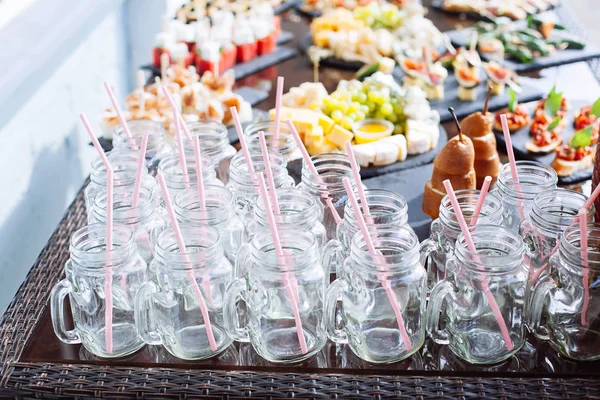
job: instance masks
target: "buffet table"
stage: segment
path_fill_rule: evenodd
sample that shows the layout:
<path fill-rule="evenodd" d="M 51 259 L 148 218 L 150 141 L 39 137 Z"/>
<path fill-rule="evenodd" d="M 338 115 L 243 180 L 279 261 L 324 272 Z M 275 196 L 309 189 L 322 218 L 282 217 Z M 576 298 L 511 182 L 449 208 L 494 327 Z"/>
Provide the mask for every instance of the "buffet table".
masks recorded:
<path fill-rule="evenodd" d="M 87 223 L 82 189 L 31 270 L 0 322 L 3 344 L 0 350 L 1 394 L 26 398 L 134 398 L 138 399 L 187 398 L 379 398 L 596 398 L 600 395 L 600 363 L 577 363 L 562 358 L 545 344 L 530 342 L 517 355 L 499 365 L 475 366 L 460 361 L 446 348 L 428 340 L 419 352 L 404 362 L 390 365 L 369 364 L 355 357 L 348 348 L 330 343 L 317 355 L 298 365 L 273 365 L 262 359 L 246 344 L 233 345 L 218 357 L 200 362 L 188 362 L 176 359 L 163 349 L 147 346 L 132 356 L 114 360 L 100 359 L 88 353 L 79 345 L 67 345 L 60 342 L 53 333 L 48 302 L 51 288 L 63 277 L 63 267 L 69 256 L 68 244 L 71 234 Z M 565 95 L 572 97 L 594 97 L 598 92 L 599 65 L 595 60 L 590 68 L 585 62 L 529 75 L 540 78 L 539 84 L 547 91 L 555 79 L 569 79 L 569 85 L 564 85 Z M 260 73 L 261 77 L 268 73 L 275 79 L 278 74 L 286 77 L 286 87 L 312 80 L 313 70 L 307 59 L 300 55 Z M 283 28 L 297 35 L 291 46 L 308 31 L 307 22 L 293 12 L 287 13 Z M 322 67 L 320 77 L 328 90 L 334 89 L 340 79 L 351 79 L 353 72 Z M 458 22 L 465 25 L 470 22 L 432 11 L 430 16 L 441 30 L 453 29 Z M 257 107 L 268 111 L 276 101 L 274 90 L 268 99 Z M 237 82 L 250 87 L 257 76 L 250 76 Z M 444 126 L 452 137 L 456 130 L 450 123 Z M 589 182 L 576 185 L 589 192 Z M 568 13 L 563 5 L 557 12 Z"/>

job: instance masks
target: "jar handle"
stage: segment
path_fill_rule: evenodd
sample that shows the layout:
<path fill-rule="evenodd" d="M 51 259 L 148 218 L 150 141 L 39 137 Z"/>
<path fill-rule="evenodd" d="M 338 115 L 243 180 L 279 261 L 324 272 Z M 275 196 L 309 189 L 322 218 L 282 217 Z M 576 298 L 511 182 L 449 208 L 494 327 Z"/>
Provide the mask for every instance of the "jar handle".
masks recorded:
<path fill-rule="evenodd" d="M 157 292 L 157 289 L 155 284 L 151 282 L 147 282 L 138 289 L 135 299 L 134 314 L 136 327 L 140 336 L 144 342 L 150 345 L 159 345 L 162 343 L 161 338 L 156 328 L 156 324 L 154 316 L 154 309 L 153 294 Z"/>
<path fill-rule="evenodd" d="M 66 296 L 73 292 L 73 288 L 71 282 L 66 279 L 63 279 L 54 286 L 51 293 L 51 318 L 54 331 L 59 340 L 68 344 L 78 344 L 82 342 L 78 333 L 75 329 L 71 330 L 66 330 L 65 324 L 64 305 L 64 301 Z"/>
<path fill-rule="evenodd" d="M 427 288 L 433 287 L 437 282 L 436 273 L 433 260 L 430 259 L 431 254 L 437 250 L 437 246 L 435 241 L 431 239 L 425 239 L 420 245 L 420 262 L 424 269 L 426 267 L 427 275 Z"/>
<path fill-rule="evenodd" d="M 224 326 L 227 333 L 233 340 L 241 342 L 250 342 L 249 338 L 247 326 L 240 326 L 240 318 L 239 318 L 237 302 L 238 298 L 246 302 L 243 295 L 246 289 L 246 281 L 242 278 L 236 278 L 227 288 L 225 293 L 223 313 L 224 319 Z M 248 311 L 251 307 L 247 307 Z"/>
<path fill-rule="evenodd" d="M 552 278 L 548 275 L 545 275 L 534 285 L 533 292 L 529 306 L 529 322 L 530 328 L 540 340 L 549 340 L 548 331 L 547 327 L 542 324 L 542 315 L 546 300 L 549 296 L 551 290 L 557 288 L 556 284 Z"/>
<path fill-rule="evenodd" d="M 322 250 L 322 256 L 321 258 L 323 267 L 325 268 L 326 275 L 332 274 L 332 270 L 336 275 L 336 277 L 339 277 L 341 272 L 339 262 L 338 252 L 341 247 L 341 242 L 336 239 L 332 239 L 326 243 Z"/>
<path fill-rule="evenodd" d="M 250 259 L 251 252 L 251 248 L 249 243 L 244 243 L 238 250 L 236 257 L 234 268 L 234 277 L 239 278 L 244 276 L 246 271 L 246 263 L 248 263 Z"/>
<path fill-rule="evenodd" d="M 339 300 L 343 308 L 343 304 L 341 300 L 343 289 L 343 281 L 340 279 L 335 279 L 326 290 L 324 308 L 324 320 L 328 337 L 335 343 L 338 343 L 342 344 L 347 343 L 347 335 L 343 328 L 339 328 L 337 323 L 340 310 L 337 306 Z"/>
<path fill-rule="evenodd" d="M 531 261 L 531 257 L 541 245 L 539 238 L 535 231 L 535 229 L 531 222 L 532 221 L 528 218 L 520 223 L 519 229 L 519 233 L 522 238 L 525 245 L 525 250 L 526 250 L 524 262 L 528 268 L 528 281 L 532 279 L 535 273 L 533 264 Z"/>
<path fill-rule="evenodd" d="M 443 280 L 435 285 L 431 292 L 426 313 L 426 329 L 428 333 L 437 344 L 447 345 L 449 342 L 449 336 L 446 329 L 440 330 L 439 325 L 440 314 L 446 302 L 447 296 L 454 297 L 454 290 L 451 284 L 447 281 Z"/>

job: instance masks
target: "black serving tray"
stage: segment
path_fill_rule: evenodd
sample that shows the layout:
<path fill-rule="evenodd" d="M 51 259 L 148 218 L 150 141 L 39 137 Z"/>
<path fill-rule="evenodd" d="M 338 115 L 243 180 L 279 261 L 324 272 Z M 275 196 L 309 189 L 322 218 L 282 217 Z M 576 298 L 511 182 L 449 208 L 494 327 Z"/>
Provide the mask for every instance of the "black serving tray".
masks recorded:
<path fill-rule="evenodd" d="M 585 48 L 581 50 L 569 49 L 558 51 L 551 55 L 537 58 L 531 63 L 522 63 L 511 58 L 506 58 L 503 65 L 517 72 L 524 72 L 585 61 L 600 57 L 600 47 L 592 43 L 588 40 Z M 454 30 L 447 32 L 452 43 L 456 46 L 463 46 L 469 42 L 471 36 L 472 28 L 467 28 L 462 30 Z M 494 55 L 488 55 L 484 53 L 480 53 L 482 59 L 487 60 L 493 59 Z"/>
<path fill-rule="evenodd" d="M 516 159 L 537 161 L 543 164 L 550 166 L 555 157 L 554 151 L 549 153 L 532 153 L 527 150 L 526 144 L 530 136 L 530 123 L 529 125 L 515 132 L 511 132 L 511 139 Z M 582 107 L 593 103 L 593 101 L 573 100 L 569 102 L 570 108 L 566 116 L 567 124 L 563 132 L 563 144 L 568 143 L 575 132 L 573 124 L 574 115 Z M 593 166 L 588 169 L 583 171 L 579 171 L 572 175 L 565 177 L 559 177 L 559 184 L 571 184 L 581 182 L 592 178 Z M 506 143 L 502 131 L 495 131 L 498 146 L 501 150 L 506 148 Z M 531 102 L 527 104 L 532 117 L 536 102 Z"/>
<path fill-rule="evenodd" d="M 463 15 L 470 19 L 479 20 L 483 20 L 488 21 L 491 19 L 477 12 L 457 12 L 444 10 L 443 5 L 443 0 L 431 0 L 430 5 L 433 8 L 442 12 L 454 15 L 458 15 L 462 16 Z M 557 6 L 553 6 L 547 10 L 538 10 L 537 14 L 538 13 L 542 13 L 556 8 L 561 5 L 558 2 Z"/>

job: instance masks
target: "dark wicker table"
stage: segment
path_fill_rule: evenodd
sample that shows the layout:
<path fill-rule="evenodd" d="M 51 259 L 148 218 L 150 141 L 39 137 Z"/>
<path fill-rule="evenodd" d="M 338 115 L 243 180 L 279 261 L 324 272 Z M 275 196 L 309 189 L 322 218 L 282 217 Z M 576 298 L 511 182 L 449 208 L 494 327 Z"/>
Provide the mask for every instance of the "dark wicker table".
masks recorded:
<path fill-rule="evenodd" d="M 531 342 L 514 357 L 502 364 L 484 367 L 466 364 L 455 358 L 445 346 L 439 346 L 427 341 L 421 351 L 404 362 L 391 365 L 371 365 L 358 359 L 344 346 L 329 345 L 313 358 L 299 365 L 273 365 L 263 360 L 247 345 L 235 345 L 216 358 L 202 362 L 187 362 L 173 358 L 163 350 L 150 346 L 125 359 L 104 360 L 93 357 L 79 346 L 61 344 L 52 332 L 48 302 L 50 290 L 63 276 L 63 267 L 68 257 L 68 245 L 71 234 L 86 223 L 83 192 L 80 192 L 37 260 L 0 322 L 2 345 L 0 349 L 0 395 L 22 398 L 88 398 L 95 397 L 120 399 L 227 398 L 404 398 L 496 398 L 505 399 L 522 398 L 573 399 L 600 398 L 600 363 L 576 363 L 562 358 L 545 344 Z M 299 57 L 282 63 L 275 71 L 263 71 L 261 76 L 284 74 L 288 87 L 312 78 L 312 71 L 305 59 Z M 322 78 L 329 90 L 341 79 L 348 79 L 352 73 L 323 68 Z M 306 23 L 293 16 L 284 26 L 301 37 L 306 30 Z M 433 12 L 431 16 L 441 29 L 449 29 L 458 21 Z M 272 97 L 261 106 L 265 109 L 275 103 Z M 242 85 L 258 77 L 248 77 Z M 592 66 L 595 72 L 598 64 L 594 62 Z"/>

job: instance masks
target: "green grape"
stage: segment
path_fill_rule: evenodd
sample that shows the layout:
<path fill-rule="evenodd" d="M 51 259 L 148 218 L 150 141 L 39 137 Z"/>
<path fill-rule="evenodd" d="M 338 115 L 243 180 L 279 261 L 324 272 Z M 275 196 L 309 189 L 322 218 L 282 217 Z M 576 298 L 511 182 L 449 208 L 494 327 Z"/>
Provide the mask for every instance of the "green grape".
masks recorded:
<path fill-rule="evenodd" d="M 341 123 L 344 116 L 343 112 L 338 109 L 333 111 L 330 116 L 333 121 L 339 124 L 340 123 Z"/>
<path fill-rule="evenodd" d="M 382 104 L 379 111 L 380 111 L 382 115 L 386 117 L 390 116 L 393 112 L 393 108 L 391 104 L 387 103 L 383 103 L 385 104 Z"/>
<path fill-rule="evenodd" d="M 349 103 L 345 101 L 341 101 L 339 104 L 338 109 L 344 114 L 346 114 L 348 111 Z"/>
<path fill-rule="evenodd" d="M 352 112 L 348 114 L 347 117 L 353 120 L 354 122 L 357 121 L 357 113 L 353 112 Z"/>
<path fill-rule="evenodd" d="M 373 102 L 367 102 L 366 105 L 368 108 L 369 113 L 370 113 L 374 112 L 377 107 L 377 105 Z"/>
<path fill-rule="evenodd" d="M 321 112 L 326 115 L 330 115 L 331 114 L 333 110 L 328 106 L 327 106 L 324 104 L 322 104 L 321 107 Z"/>
<path fill-rule="evenodd" d="M 364 114 L 365 114 L 369 113 L 370 109 L 369 108 L 366 104 L 362 104 L 360 108 L 360 111 Z"/>
<path fill-rule="evenodd" d="M 348 109 L 348 113 L 353 113 L 359 111 L 361 108 L 361 104 L 357 102 L 353 102 L 349 105 Z"/>
<path fill-rule="evenodd" d="M 360 91 L 362 92 L 358 92 L 353 96 L 352 100 L 361 104 L 364 104 L 367 100 L 367 96 L 364 92 Z"/>
<path fill-rule="evenodd" d="M 350 118 L 348 116 L 344 116 L 341 122 L 341 125 L 344 129 L 351 130 L 354 123 L 354 121 Z"/>
<path fill-rule="evenodd" d="M 385 119 L 385 117 L 381 112 L 380 110 L 379 110 L 375 112 L 374 118 L 379 119 Z"/>
<path fill-rule="evenodd" d="M 362 112 L 363 111 L 359 111 L 354 114 L 356 114 L 356 118 L 355 121 L 360 121 L 365 119 L 366 117 L 366 113 Z"/>
<path fill-rule="evenodd" d="M 396 114 L 403 114 L 404 108 L 401 104 L 396 104 L 394 105 L 393 106 L 393 112 Z"/>
<path fill-rule="evenodd" d="M 339 101 L 333 97 L 332 96 L 328 96 L 323 99 L 323 106 L 324 106 L 330 109 L 334 109 L 338 108 L 339 104 Z"/>
<path fill-rule="evenodd" d="M 396 124 L 394 128 L 394 134 L 404 134 L 404 125 L 400 124 Z"/>

